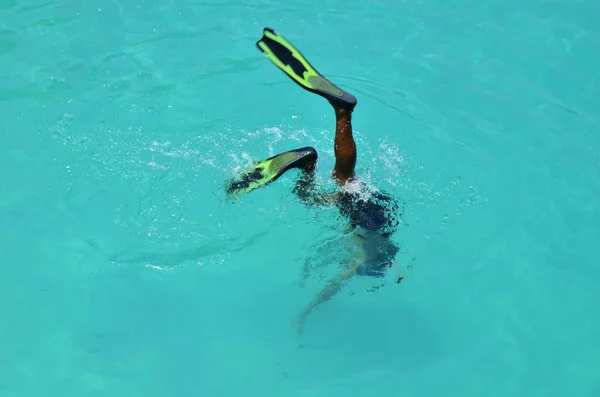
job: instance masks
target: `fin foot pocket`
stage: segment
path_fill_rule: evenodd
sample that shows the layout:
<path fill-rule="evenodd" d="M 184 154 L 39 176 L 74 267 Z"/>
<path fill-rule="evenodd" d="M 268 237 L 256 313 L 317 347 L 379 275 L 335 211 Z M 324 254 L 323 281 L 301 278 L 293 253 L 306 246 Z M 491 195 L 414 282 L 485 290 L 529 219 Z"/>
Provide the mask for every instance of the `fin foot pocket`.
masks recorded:
<path fill-rule="evenodd" d="M 313 162 L 317 160 L 318 156 L 317 151 L 312 147 L 309 146 L 284 152 L 271 157 L 265 160 L 255 162 L 252 169 L 238 177 L 226 181 L 225 187 L 228 198 L 233 198 L 250 192 L 258 188 L 265 186 L 274 181 L 290 169 L 295 168 L 303 169 Z"/>

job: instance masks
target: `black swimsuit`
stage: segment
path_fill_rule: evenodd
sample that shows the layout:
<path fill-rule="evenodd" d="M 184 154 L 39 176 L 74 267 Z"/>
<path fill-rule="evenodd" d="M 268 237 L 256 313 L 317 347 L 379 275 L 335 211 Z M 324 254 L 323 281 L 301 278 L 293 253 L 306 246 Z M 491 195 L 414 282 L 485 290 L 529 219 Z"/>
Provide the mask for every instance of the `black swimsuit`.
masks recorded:
<path fill-rule="evenodd" d="M 357 226 L 369 231 L 378 233 L 386 237 L 390 237 L 396 230 L 399 224 L 398 217 L 398 213 L 399 207 L 398 202 L 386 194 L 378 191 L 371 193 L 366 201 L 359 193 L 344 191 L 339 194 L 337 203 L 341 213 L 348 218 L 353 226 Z"/>
<path fill-rule="evenodd" d="M 397 201 L 382 192 L 374 192 L 365 200 L 357 193 L 344 191 L 340 194 L 337 202 L 340 212 L 350 220 L 351 225 L 360 229 L 357 235 L 368 240 L 370 255 L 366 262 L 358 269 L 357 274 L 365 276 L 383 277 L 387 268 L 389 268 L 399 250 L 398 246 L 389 238 L 396 231 L 399 224 L 399 206 Z"/>

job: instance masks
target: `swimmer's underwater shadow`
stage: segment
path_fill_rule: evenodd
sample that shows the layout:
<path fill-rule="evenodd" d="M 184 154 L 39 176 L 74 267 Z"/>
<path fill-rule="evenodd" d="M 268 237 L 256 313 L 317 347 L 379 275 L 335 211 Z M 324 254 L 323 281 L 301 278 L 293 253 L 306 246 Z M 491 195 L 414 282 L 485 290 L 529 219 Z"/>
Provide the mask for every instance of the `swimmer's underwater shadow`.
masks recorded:
<path fill-rule="evenodd" d="M 123 252 L 111 255 L 109 258 L 109 262 L 120 264 L 135 264 L 148 265 L 169 268 L 176 267 L 188 262 L 198 262 L 202 259 L 224 254 L 238 252 L 256 243 L 264 236 L 264 233 L 258 233 L 248 238 L 214 239 L 207 242 L 198 247 L 183 249 L 167 252 L 149 252 L 139 253 Z"/>

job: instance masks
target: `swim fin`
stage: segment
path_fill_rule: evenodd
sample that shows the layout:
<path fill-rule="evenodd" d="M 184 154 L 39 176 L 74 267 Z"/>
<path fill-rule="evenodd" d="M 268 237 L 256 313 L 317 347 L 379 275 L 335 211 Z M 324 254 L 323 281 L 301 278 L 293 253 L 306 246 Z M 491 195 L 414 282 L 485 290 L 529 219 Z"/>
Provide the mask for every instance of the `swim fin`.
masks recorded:
<path fill-rule="evenodd" d="M 253 169 L 243 174 L 240 177 L 226 181 L 226 190 L 228 198 L 235 197 L 249 192 L 273 182 L 290 169 L 295 168 L 303 168 L 311 162 L 317 160 L 317 151 L 312 147 L 303 147 L 305 148 L 296 149 L 281 153 L 262 161 L 255 162 Z"/>
<path fill-rule="evenodd" d="M 256 44 L 266 57 L 300 86 L 309 91 L 317 94 L 327 99 L 332 105 L 339 106 L 345 109 L 353 110 L 357 103 L 356 98 L 333 84 L 317 71 L 291 43 L 271 28 L 265 27 L 263 30 L 263 36 Z"/>

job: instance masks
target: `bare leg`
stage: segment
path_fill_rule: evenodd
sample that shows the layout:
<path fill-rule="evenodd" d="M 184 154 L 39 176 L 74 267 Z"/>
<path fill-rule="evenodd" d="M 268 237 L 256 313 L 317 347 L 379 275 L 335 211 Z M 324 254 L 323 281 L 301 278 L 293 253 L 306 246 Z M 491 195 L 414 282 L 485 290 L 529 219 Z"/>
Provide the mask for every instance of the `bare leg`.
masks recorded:
<path fill-rule="evenodd" d="M 311 162 L 305 166 L 296 182 L 293 192 L 298 196 L 303 203 L 314 206 L 319 205 L 330 205 L 335 198 L 335 195 L 328 194 L 324 192 L 319 192 L 316 186 L 314 178 L 315 172 L 316 162 Z"/>
<path fill-rule="evenodd" d="M 357 156 L 356 144 L 354 140 L 351 121 L 352 115 L 352 110 L 335 105 L 333 106 L 336 116 L 336 128 L 334 142 L 334 151 L 336 160 L 332 176 L 337 180 L 340 185 L 344 185 L 353 179 Z M 314 179 L 315 161 L 307 165 L 303 170 L 295 186 L 294 191 L 305 203 L 315 203 L 315 192 Z"/>
<path fill-rule="evenodd" d="M 348 110 L 340 107 L 334 106 L 336 117 L 336 131 L 334 143 L 334 149 L 336 161 L 332 175 L 341 186 L 352 180 L 354 176 L 354 172 L 357 156 L 356 145 L 352 133 L 352 126 L 351 122 L 352 110 Z"/>

